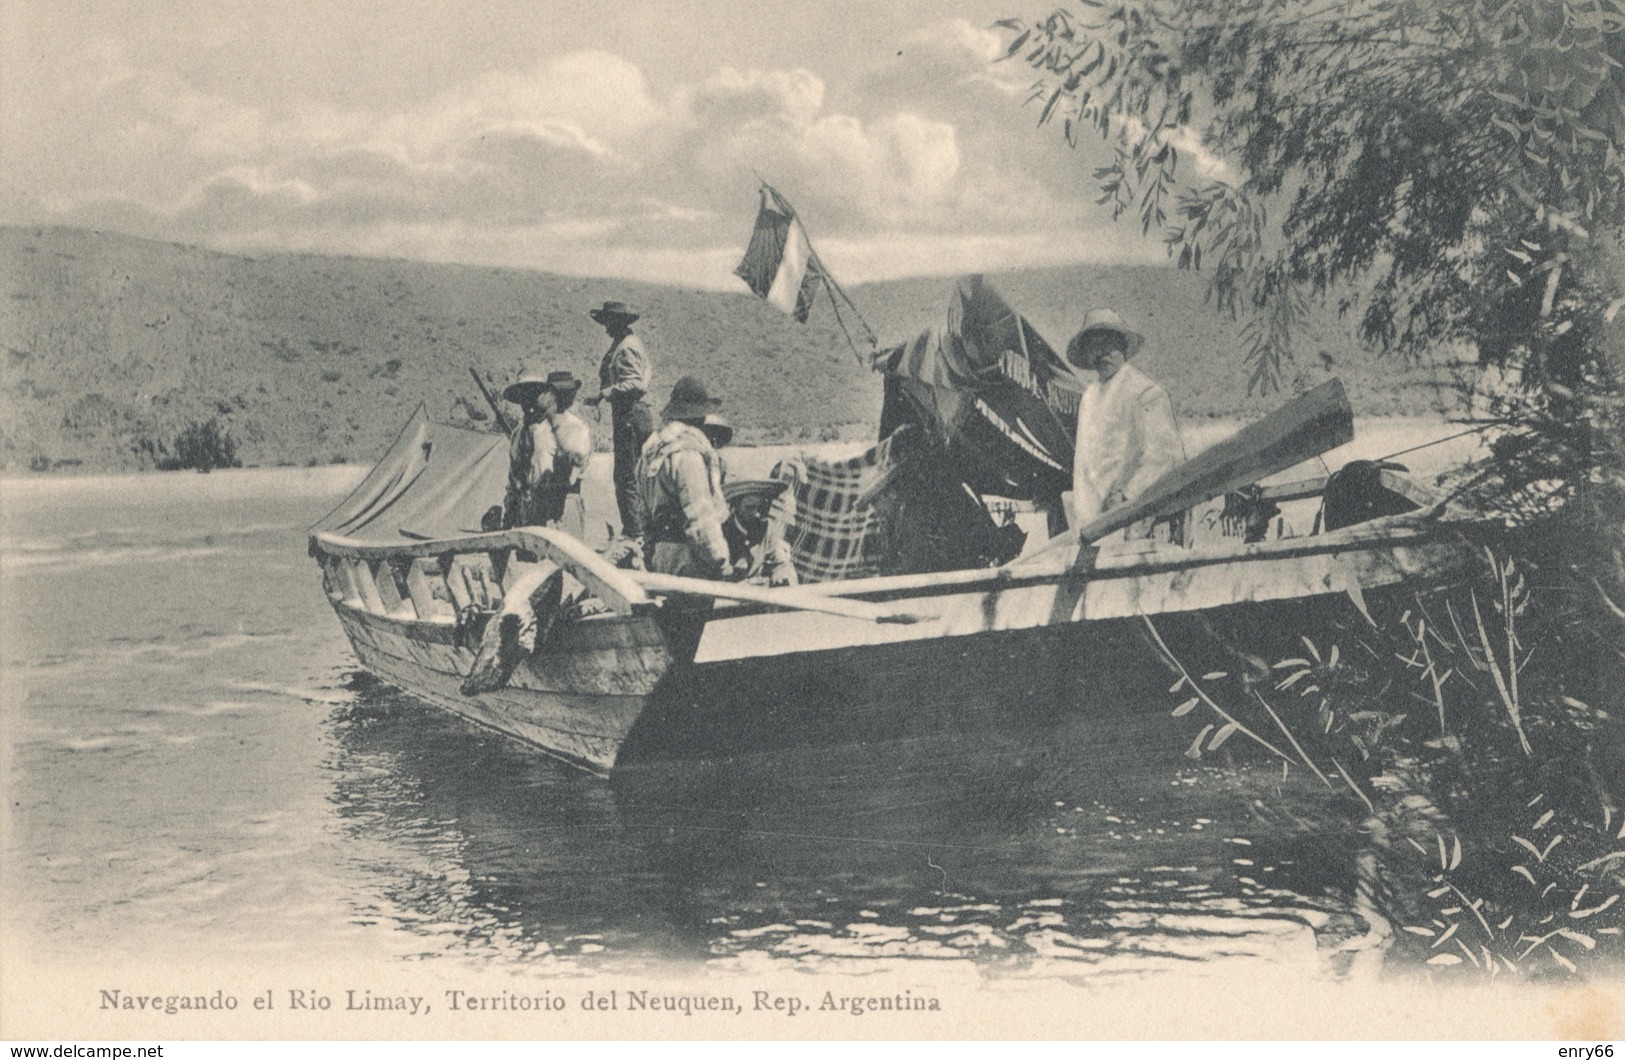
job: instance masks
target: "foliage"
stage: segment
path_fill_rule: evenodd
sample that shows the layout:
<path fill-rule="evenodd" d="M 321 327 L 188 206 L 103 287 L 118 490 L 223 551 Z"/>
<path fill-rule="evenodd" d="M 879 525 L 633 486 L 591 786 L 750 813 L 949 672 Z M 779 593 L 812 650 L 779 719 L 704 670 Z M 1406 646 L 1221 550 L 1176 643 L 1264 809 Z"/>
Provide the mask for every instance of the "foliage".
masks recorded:
<path fill-rule="evenodd" d="M 1529 975 L 1576 973 L 1596 961 L 1625 959 L 1625 771 L 1625 722 L 1595 705 L 1614 703 L 1625 668 L 1625 615 L 1597 624 L 1598 613 L 1565 572 L 1518 563 L 1486 548 L 1481 576 L 1467 586 L 1415 596 L 1398 615 L 1364 613 L 1329 637 L 1302 638 L 1302 654 L 1255 662 L 1250 672 L 1193 674 L 1162 644 L 1179 672 L 1177 717 L 1201 710 L 1213 720 L 1200 729 L 1186 754 L 1198 758 L 1216 753 L 1235 736 L 1344 795 L 1364 815 L 1386 891 L 1385 911 L 1402 926 L 1397 952 L 1442 971 Z"/>
<path fill-rule="evenodd" d="M 232 468 L 242 466 L 236 454 L 236 445 L 227 428 L 218 418 L 192 423 L 180 432 L 170 445 L 148 438 L 140 438 L 136 444 L 137 451 L 151 461 L 158 470 L 193 470 L 207 471 L 217 468 Z"/>
<path fill-rule="evenodd" d="M 1033 24 L 1000 22 L 1012 36 L 1006 57 L 1019 56 L 1041 73 L 1032 98 L 1042 103 L 1041 122 L 1060 122 L 1070 142 L 1091 129 L 1116 144 L 1115 160 L 1094 174 L 1115 215 L 1137 210 L 1143 232 L 1160 231 L 1181 268 L 1212 268 L 1210 298 L 1221 310 L 1247 319 L 1252 387 L 1277 389 L 1309 297 L 1337 297 L 1346 311 L 1356 308 L 1348 284 L 1364 285 L 1361 336 L 1381 348 L 1413 356 L 1450 339 L 1472 343 L 1485 363 L 1522 362 L 1530 381 L 1577 390 L 1618 366 L 1599 364 L 1598 338 L 1625 301 L 1625 273 L 1613 268 L 1625 213 L 1625 8 L 1619 0 L 1152 0 L 1119 4 L 1077 0 L 1081 13 L 1061 9 Z M 1186 179 L 1179 166 L 1196 149 L 1214 154 L 1241 176 Z M 1204 115 L 1199 146 L 1191 127 Z"/>
<path fill-rule="evenodd" d="M 1543 792 L 1529 800 L 1506 834 L 1519 853 L 1512 865 L 1489 866 L 1505 873 L 1500 890 L 1513 893 L 1489 896 L 1475 893 L 1473 866 L 1465 863 L 1460 838 L 1436 834 L 1438 866 L 1424 895 L 1430 905 L 1416 922 L 1403 925 L 1415 957 L 1435 968 L 1457 968 L 1493 977 L 1575 973 L 1596 958 L 1623 954 L 1618 861 L 1625 856 L 1625 828 L 1612 807 L 1598 807 L 1596 821 L 1573 821 L 1547 806 Z M 1590 856 L 1606 848 L 1609 835 L 1620 841 L 1611 852 Z M 1425 860 L 1431 861 L 1434 852 L 1413 841 Z M 1580 845 L 1572 842 L 1574 824 L 1580 825 Z"/>

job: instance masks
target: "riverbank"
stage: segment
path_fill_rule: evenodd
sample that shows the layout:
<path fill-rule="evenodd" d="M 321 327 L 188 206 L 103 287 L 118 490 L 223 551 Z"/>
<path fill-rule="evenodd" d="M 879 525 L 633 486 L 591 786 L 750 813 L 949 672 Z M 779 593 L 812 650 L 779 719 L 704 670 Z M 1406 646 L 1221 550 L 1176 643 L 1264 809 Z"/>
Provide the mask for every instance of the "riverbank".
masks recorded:
<path fill-rule="evenodd" d="M 166 496 L 213 497 L 222 501 L 271 488 L 293 496 L 341 495 L 358 484 L 372 466 L 366 463 L 289 467 L 258 467 L 215 470 L 211 472 L 101 471 L 70 469 L 33 473 L 8 472 L 0 476 L 0 497 L 21 498 L 46 494 L 111 490 L 127 494 L 130 502 L 161 502 Z M 1377 459 L 1418 446 L 1428 447 L 1399 458 L 1416 475 L 1428 479 L 1484 453 L 1482 434 L 1450 439 L 1463 428 L 1437 417 L 1355 417 L 1355 440 L 1324 454 L 1320 461 L 1282 473 L 1282 477 L 1323 472 L 1318 463 L 1334 468 L 1354 459 Z M 777 461 L 796 455 L 809 454 L 830 461 L 858 455 L 872 443 L 865 439 L 802 444 L 734 445 L 724 451 L 730 474 L 737 477 L 765 477 Z M 1243 425 L 1236 420 L 1189 421 L 1181 425 L 1187 453 L 1192 456 L 1235 433 Z M 597 454 L 588 468 L 588 490 L 608 490 L 612 462 L 607 454 Z"/>

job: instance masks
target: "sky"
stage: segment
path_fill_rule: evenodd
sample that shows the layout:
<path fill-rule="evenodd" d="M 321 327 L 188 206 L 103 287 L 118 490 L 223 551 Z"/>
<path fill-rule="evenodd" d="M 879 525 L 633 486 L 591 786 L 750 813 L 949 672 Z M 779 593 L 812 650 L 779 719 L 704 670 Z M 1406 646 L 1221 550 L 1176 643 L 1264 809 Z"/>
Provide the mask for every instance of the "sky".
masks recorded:
<path fill-rule="evenodd" d="M 995 19 L 1041 17 L 1053 5 L 1039 0 L 234 0 L 9 0 L 0 10 L 0 223 L 77 225 L 243 252 L 290 250 L 511 266 L 729 290 L 755 211 L 758 173 L 794 204 L 828 267 L 845 282 L 1079 262 L 1165 260 L 1160 245 L 1095 205 L 1090 175 L 1110 154 L 1098 140 L 1071 148 L 1024 103 L 1034 78 L 1024 65 L 994 62 L 1007 38 Z"/>

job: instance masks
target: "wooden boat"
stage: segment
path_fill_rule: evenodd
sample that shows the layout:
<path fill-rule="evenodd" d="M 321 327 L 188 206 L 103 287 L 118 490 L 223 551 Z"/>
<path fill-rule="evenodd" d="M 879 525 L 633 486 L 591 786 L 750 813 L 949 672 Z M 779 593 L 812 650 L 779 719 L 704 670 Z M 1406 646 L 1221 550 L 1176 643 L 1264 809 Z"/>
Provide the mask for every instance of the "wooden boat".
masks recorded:
<path fill-rule="evenodd" d="M 636 762 L 718 758 L 788 745 L 911 737 L 936 731 L 1039 722 L 1063 712 L 1124 710 L 1142 695 L 1164 696 L 1171 665 L 1163 647 L 1176 643 L 1192 670 L 1267 651 L 1316 622 L 1364 622 L 1390 599 L 1459 575 L 1471 553 L 1437 504 L 1304 537 L 1186 547 L 1099 540 L 1137 518 L 1169 512 L 1296 464 L 1352 436 L 1342 391 L 1256 425 L 1173 472 L 1138 502 L 1004 566 L 852 580 L 781 589 L 699 581 L 619 568 L 579 540 L 549 527 L 467 533 L 506 475 L 506 444 L 500 436 L 429 424 L 419 415 L 354 494 L 313 530 L 309 539 L 332 606 L 362 665 L 409 693 L 599 774 Z M 458 689 L 476 654 L 466 584 L 471 576 L 504 582 L 506 558 L 517 550 L 558 563 L 600 604 L 561 621 L 498 691 L 466 696 Z M 1325 485 L 1318 480 L 1265 491 L 1278 500 L 1310 498 Z M 1386 472 L 1388 486 L 1427 501 L 1414 487 Z"/>

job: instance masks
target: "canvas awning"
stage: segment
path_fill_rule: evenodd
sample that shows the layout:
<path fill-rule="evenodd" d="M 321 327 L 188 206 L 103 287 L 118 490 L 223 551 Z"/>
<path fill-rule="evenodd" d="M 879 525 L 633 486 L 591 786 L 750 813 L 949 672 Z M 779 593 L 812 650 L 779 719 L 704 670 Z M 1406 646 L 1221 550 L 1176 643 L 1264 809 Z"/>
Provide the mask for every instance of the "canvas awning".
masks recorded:
<path fill-rule="evenodd" d="M 396 544 L 407 538 L 453 537 L 480 530 L 482 514 L 503 501 L 508 471 L 508 441 L 503 435 L 430 422 L 421 405 L 375 467 L 346 499 L 312 528 L 312 532 L 327 531 L 371 543 Z"/>

